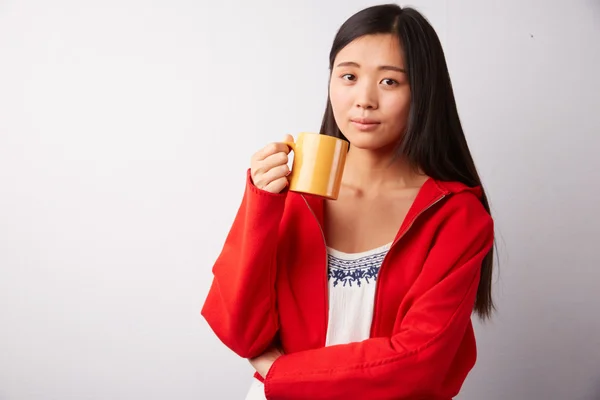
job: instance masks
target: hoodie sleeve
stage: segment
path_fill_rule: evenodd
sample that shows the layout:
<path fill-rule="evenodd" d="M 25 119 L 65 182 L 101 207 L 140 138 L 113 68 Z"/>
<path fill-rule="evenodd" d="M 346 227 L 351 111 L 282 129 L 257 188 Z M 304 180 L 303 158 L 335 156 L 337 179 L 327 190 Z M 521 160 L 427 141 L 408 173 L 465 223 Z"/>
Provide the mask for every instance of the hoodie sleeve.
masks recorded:
<path fill-rule="evenodd" d="M 278 318 L 276 310 L 275 291 L 276 258 L 278 231 L 285 204 L 286 193 L 275 194 L 258 189 L 252 182 L 248 171 L 244 196 L 221 252 L 212 268 L 213 280 L 201 311 L 202 315 L 216 335 L 224 344 L 241 357 L 248 358 L 260 355 L 273 340 L 278 329 Z"/>
<path fill-rule="evenodd" d="M 420 296 L 414 299 L 391 337 L 370 338 L 365 341 L 327 347 L 283 355 L 275 361 L 265 379 L 265 393 L 268 400 L 317 399 L 384 399 L 449 398 L 444 382 L 452 374 L 451 367 L 469 325 L 479 283 L 482 261 L 493 245 L 493 220 L 475 196 L 467 193 L 453 196 L 448 202 L 453 202 L 454 207 L 442 224 L 421 272 L 414 285 L 425 288 Z"/>

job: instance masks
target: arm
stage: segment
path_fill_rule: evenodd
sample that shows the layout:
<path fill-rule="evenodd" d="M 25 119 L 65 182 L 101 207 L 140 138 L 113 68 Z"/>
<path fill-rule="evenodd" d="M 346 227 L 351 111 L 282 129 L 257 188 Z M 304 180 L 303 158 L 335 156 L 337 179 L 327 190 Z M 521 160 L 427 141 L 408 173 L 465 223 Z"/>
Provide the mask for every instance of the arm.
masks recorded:
<path fill-rule="evenodd" d="M 284 210 L 286 194 L 272 193 L 256 188 L 248 171 L 245 193 L 241 204 L 221 252 L 212 269 L 214 277 L 201 313 L 220 340 L 241 357 L 250 358 L 261 354 L 273 340 L 278 329 L 278 317 L 276 312 L 274 286 L 276 269 L 276 256 L 279 224 Z"/>
<path fill-rule="evenodd" d="M 392 336 L 373 338 L 360 342 L 328 347 L 284 355 L 275 360 L 265 379 L 265 392 L 268 400 L 317 399 L 343 398 L 348 399 L 385 399 L 448 398 L 455 394 L 448 394 L 443 381 L 451 374 L 450 367 L 469 325 L 478 286 L 482 261 L 493 245 L 493 221 L 475 197 L 469 194 L 462 197 L 462 201 L 457 198 L 454 204 L 462 203 L 444 221 L 415 285 L 427 288 L 420 297 L 415 299 Z"/>

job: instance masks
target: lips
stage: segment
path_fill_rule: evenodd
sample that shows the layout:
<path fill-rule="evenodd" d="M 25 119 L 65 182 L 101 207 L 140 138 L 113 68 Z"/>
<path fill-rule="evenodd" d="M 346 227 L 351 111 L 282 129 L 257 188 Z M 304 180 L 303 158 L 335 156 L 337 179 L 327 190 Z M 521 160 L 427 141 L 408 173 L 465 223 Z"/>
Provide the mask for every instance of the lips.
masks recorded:
<path fill-rule="evenodd" d="M 351 121 L 359 124 L 366 125 L 373 125 L 378 124 L 381 122 L 379 121 L 374 119 L 366 118 L 352 118 Z"/>
<path fill-rule="evenodd" d="M 353 118 L 352 117 L 351 122 L 354 127 L 360 131 L 365 132 L 371 132 L 377 130 L 380 123 L 380 121 L 374 119 L 368 118 L 358 117 L 360 118 Z"/>

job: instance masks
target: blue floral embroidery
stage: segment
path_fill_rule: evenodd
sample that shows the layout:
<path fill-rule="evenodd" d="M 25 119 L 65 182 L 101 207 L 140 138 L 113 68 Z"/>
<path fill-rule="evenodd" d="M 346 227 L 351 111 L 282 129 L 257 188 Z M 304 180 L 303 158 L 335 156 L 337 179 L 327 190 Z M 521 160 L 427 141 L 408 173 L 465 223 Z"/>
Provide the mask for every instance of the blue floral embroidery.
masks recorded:
<path fill-rule="evenodd" d="M 328 279 L 333 281 L 334 288 L 341 283 L 344 287 L 348 286 L 352 287 L 354 284 L 360 287 L 364 283 L 368 284 L 376 281 L 379 270 L 387 251 L 352 260 L 346 260 L 338 258 L 330 254 L 328 256 Z"/>

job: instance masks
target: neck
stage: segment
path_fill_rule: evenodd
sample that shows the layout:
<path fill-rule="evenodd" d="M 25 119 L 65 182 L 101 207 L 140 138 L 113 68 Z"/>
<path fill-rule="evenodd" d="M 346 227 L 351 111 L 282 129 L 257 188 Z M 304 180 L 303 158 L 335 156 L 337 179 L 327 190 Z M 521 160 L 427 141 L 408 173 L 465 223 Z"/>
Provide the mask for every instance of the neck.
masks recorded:
<path fill-rule="evenodd" d="M 361 192 L 370 193 L 377 192 L 381 189 L 399 189 L 418 186 L 422 183 L 424 176 L 419 171 L 415 171 L 409 164 L 405 157 L 401 156 L 396 156 L 393 149 L 380 150 L 376 151 L 360 149 L 350 146 L 345 165 L 343 179 L 343 185 L 347 187 Z"/>

